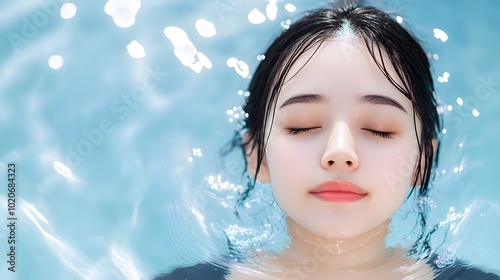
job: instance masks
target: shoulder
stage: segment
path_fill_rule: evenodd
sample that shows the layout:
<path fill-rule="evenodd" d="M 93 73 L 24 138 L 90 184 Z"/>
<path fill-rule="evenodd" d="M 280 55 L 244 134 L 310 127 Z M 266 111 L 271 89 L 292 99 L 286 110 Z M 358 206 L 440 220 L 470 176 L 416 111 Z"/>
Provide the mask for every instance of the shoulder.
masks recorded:
<path fill-rule="evenodd" d="M 478 280 L 500 280 L 500 276 L 488 272 L 476 267 L 470 265 L 462 261 L 457 261 L 452 265 L 442 268 L 437 267 L 434 261 L 436 260 L 436 256 L 433 256 L 429 261 L 429 263 L 432 267 L 435 272 L 435 280 L 467 280 L 471 279 Z"/>
<path fill-rule="evenodd" d="M 168 274 L 164 274 L 156 276 L 154 280 L 210 280 L 223 280 L 229 273 L 229 269 L 227 265 L 223 265 L 208 263 L 200 263 L 195 265 L 187 267 L 181 267 L 176 269 L 172 272 Z"/>

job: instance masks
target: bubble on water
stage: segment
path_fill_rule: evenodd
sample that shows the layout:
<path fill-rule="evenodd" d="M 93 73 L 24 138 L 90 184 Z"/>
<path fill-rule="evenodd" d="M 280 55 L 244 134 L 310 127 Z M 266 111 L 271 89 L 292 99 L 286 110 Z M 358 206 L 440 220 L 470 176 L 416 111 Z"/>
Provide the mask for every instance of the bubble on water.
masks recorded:
<path fill-rule="evenodd" d="M 74 17 L 76 13 L 77 9 L 75 4 L 71 3 L 68 2 L 68 3 L 63 4 L 60 9 L 60 14 L 63 19 L 70 19 Z"/>
<path fill-rule="evenodd" d="M 200 157 L 202 157 L 202 153 L 201 148 L 192 148 L 192 150 L 193 156 Z"/>
<path fill-rule="evenodd" d="M 63 58 L 59 55 L 52 55 L 49 59 L 48 63 L 49 65 L 52 69 L 56 70 L 60 69 L 63 65 Z"/>
<path fill-rule="evenodd" d="M 449 82 L 448 81 L 449 76 L 450 78 L 450 73 L 448 72 L 444 72 L 442 76 L 438 77 L 438 81 L 441 83 Z"/>
<path fill-rule="evenodd" d="M 248 97 L 250 95 L 249 91 L 238 90 L 238 95 L 241 96 Z"/>
<path fill-rule="evenodd" d="M 276 19 L 278 8 L 275 2 L 271 2 L 271 0 L 266 7 L 266 13 L 268 18 L 272 21 Z"/>
<path fill-rule="evenodd" d="M 443 268 L 454 264 L 457 258 L 455 250 L 451 248 L 447 248 L 440 253 L 437 258 L 434 262 L 437 266 L 439 268 Z"/>
<path fill-rule="evenodd" d="M 227 117 L 228 115 L 228 121 L 231 123 L 236 120 L 244 119 L 247 115 L 246 113 L 241 106 L 235 106 L 231 109 L 228 109 L 226 112 Z"/>
<path fill-rule="evenodd" d="M 183 65 L 190 67 L 195 73 L 200 73 L 203 67 L 207 69 L 212 69 L 212 64 L 209 58 L 205 56 L 202 52 L 198 51 L 194 45 L 190 40 L 187 34 L 183 29 L 174 26 L 170 26 L 164 29 L 164 34 L 171 42 L 174 47 L 174 53 L 177 58 L 181 61 Z"/>
<path fill-rule="evenodd" d="M 418 213 L 422 213 L 429 212 L 431 209 L 436 207 L 433 200 L 429 197 L 423 196 L 425 197 L 420 197 L 416 200 L 414 208 L 414 211 Z"/>
<path fill-rule="evenodd" d="M 443 30 L 436 28 L 434 30 L 433 28 L 434 37 L 442 41 L 442 42 L 446 42 L 448 40 L 448 36 Z"/>
<path fill-rule="evenodd" d="M 212 37 L 216 35 L 216 30 L 215 26 L 212 22 L 208 21 L 205 19 L 200 19 L 196 21 L 195 25 L 196 29 L 201 36 L 209 38 L 210 37 Z"/>
<path fill-rule="evenodd" d="M 438 114 L 440 114 L 444 113 L 445 109 L 444 110 L 445 106 L 446 105 L 440 105 L 436 107 Z"/>
<path fill-rule="evenodd" d="M 291 20 L 290 19 L 286 19 L 288 20 L 283 21 L 280 23 L 283 29 L 289 29 L 291 24 Z"/>
<path fill-rule="evenodd" d="M 228 59 L 226 63 L 228 67 L 233 68 L 234 68 L 235 72 L 244 78 L 249 78 L 250 76 L 250 72 L 248 64 L 247 64 L 243 61 L 238 60 L 237 58 L 232 57 Z"/>
<path fill-rule="evenodd" d="M 255 7 L 248 15 L 248 19 L 250 23 L 255 24 L 259 24 L 263 23 L 266 19 L 265 15 L 256 8 Z"/>
<path fill-rule="evenodd" d="M 254 188 L 246 199 L 244 205 L 239 209 L 238 214 L 240 219 L 240 223 L 229 225 L 225 231 L 230 243 L 231 248 L 239 252 L 247 252 L 250 250 L 264 250 L 273 252 L 277 252 L 284 249 L 289 243 L 288 231 L 284 212 L 277 203 L 272 192 L 270 184 L 261 184 L 257 182 Z M 247 173 L 246 178 L 247 182 L 254 182 Z"/>
<path fill-rule="evenodd" d="M 471 210 L 471 208 L 467 207 L 465 208 L 463 212 L 455 212 L 455 207 L 451 206 L 447 215 L 446 214 L 446 219 L 442 221 L 437 225 L 442 228 L 443 227 L 448 226 L 451 233 L 454 234 L 458 234 L 459 231 L 461 226 L 465 220 L 467 220 Z"/>
<path fill-rule="evenodd" d="M 213 175 L 208 176 L 207 181 L 210 187 L 210 190 L 215 194 L 214 197 L 218 197 L 223 199 L 228 197 L 229 196 L 234 197 L 232 196 L 237 196 L 239 194 L 243 191 L 243 187 L 241 185 L 237 185 L 227 180 L 223 179 L 222 175 L 218 174 L 217 176 L 213 176 Z"/>
<path fill-rule="evenodd" d="M 132 43 L 127 45 L 127 50 L 130 56 L 134 58 L 141 58 L 145 57 L 146 54 L 144 48 L 138 41 L 134 40 L 130 42 Z"/>
<path fill-rule="evenodd" d="M 292 4 L 289 3 L 285 5 L 285 10 L 286 10 L 291 13 L 295 12 L 296 10 L 296 6 Z"/>
<path fill-rule="evenodd" d="M 109 0 L 105 5 L 104 9 L 106 14 L 110 15 L 113 19 L 114 23 L 119 27 L 124 28 L 128 28 L 135 24 L 135 18 L 141 6 L 141 0 Z"/>

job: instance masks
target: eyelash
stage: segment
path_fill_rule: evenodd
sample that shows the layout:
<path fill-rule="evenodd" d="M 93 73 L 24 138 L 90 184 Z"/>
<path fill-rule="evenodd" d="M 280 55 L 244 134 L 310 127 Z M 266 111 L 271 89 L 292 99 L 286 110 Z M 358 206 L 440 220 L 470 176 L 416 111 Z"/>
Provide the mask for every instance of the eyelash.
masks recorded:
<path fill-rule="evenodd" d="M 372 134 L 372 135 L 380 137 L 386 139 L 393 139 L 393 133 L 389 132 L 377 131 L 376 130 L 364 129 L 365 130 Z"/>
<path fill-rule="evenodd" d="M 392 139 L 393 137 L 393 133 L 390 132 L 376 131 L 377 130 L 363 129 L 369 132 L 371 134 L 375 136 L 377 136 L 384 139 Z M 316 128 L 316 127 L 312 128 L 289 128 L 287 134 L 290 135 L 298 135 L 309 132 L 310 131 Z"/>
<path fill-rule="evenodd" d="M 287 134 L 290 135 L 297 135 L 305 133 L 310 131 L 316 128 L 289 128 Z"/>

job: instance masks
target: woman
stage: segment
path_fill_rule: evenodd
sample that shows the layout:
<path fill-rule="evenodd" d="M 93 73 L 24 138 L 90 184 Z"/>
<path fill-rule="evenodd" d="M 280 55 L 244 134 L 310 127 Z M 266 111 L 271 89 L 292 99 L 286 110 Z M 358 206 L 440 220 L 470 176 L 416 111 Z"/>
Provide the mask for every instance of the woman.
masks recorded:
<path fill-rule="evenodd" d="M 495 275 L 458 263 L 443 269 L 437 269 L 436 256 L 431 255 L 424 211 L 419 217 L 422 230 L 418 240 L 409 252 L 401 248 L 386 248 L 385 241 L 392 216 L 414 190 L 420 198 L 427 195 L 433 165 L 437 160 L 439 122 L 433 90 L 433 81 L 427 56 L 413 36 L 385 13 L 371 7 L 364 7 L 357 4 L 346 4 L 339 7 L 320 9 L 307 14 L 279 36 L 269 47 L 250 84 L 249 95 L 244 111 L 249 114 L 244 126 L 244 139 L 238 138 L 236 142 L 245 152 L 248 171 L 255 180 L 270 184 L 277 203 L 285 213 L 291 241 L 290 246 L 280 254 L 269 255 L 263 252 L 253 252 L 253 256 L 241 261 L 228 261 L 222 265 L 202 264 L 193 267 L 178 269 L 171 274 L 157 279 L 408 279 L 492 279 L 500 279 Z M 251 185 L 242 196 L 242 203 L 252 190 Z"/>

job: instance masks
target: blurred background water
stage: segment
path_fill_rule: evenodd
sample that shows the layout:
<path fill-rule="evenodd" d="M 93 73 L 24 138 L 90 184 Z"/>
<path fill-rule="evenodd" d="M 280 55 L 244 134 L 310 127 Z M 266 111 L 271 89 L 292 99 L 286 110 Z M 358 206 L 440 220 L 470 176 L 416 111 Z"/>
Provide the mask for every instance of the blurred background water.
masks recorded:
<path fill-rule="evenodd" d="M 306 10 L 323 6 L 326 1 L 162 0 L 121 0 L 98 1 L 27 0 L 0 2 L 0 179 L 0 279 L 145 279 L 178 266 L 210 258 L 225 250 L 226 240 L 220 229 L 231 221 L 231 202 L 241 180 L 242 162 L 239 155 L 232 155 L 222 164 L 216 158 L 218 151 L 230 138 L 243 113 L 241 109 L 249 79 L 271 39 Z M 449 252 L 474 264 L 500 271 L 500 196 L 498 176 L 500 105 L 500 17 L 500 3 L 494 0 L 468 1 L 376 1 L 372 4 L 395 12 L 398 20 L 420 38 L 432 62 L 440 111 L 444 119 L 440 159 L 431 199 L 423 204 L 431 209 L 430 224 L 442 224 L 433 241 L 437 253 Z M 390 243 L 400 244 L 411 229 L 406 217 L 413 204 L 395 218 Z M 16 164 L 16 203 L 13 215 L 9 212 L 8 163 Z M 8 270 L 11 236 L 8 217 L 15 218 L 15 273 Z"/>

